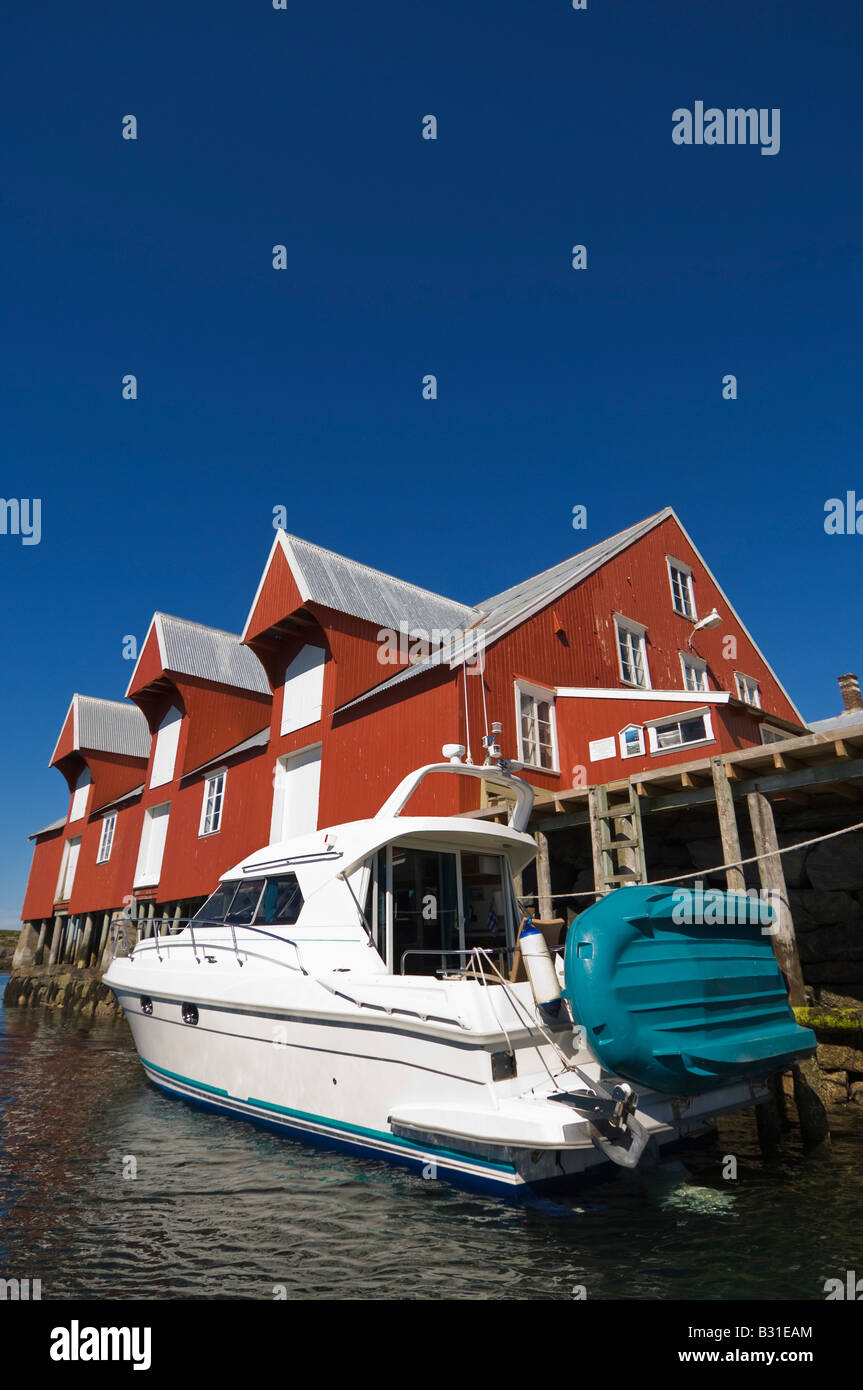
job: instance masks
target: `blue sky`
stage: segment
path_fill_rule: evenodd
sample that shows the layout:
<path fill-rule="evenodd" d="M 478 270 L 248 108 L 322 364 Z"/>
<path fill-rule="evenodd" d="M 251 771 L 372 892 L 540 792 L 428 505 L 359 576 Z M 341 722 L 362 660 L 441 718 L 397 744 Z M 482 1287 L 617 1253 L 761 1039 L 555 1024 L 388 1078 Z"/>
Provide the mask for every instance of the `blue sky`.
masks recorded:
<path fill-rule="evenodd" d="M 66 811 L 66 785 L 46 766 L 72 691 L 121 698 L 130 675 L 122 638 L 143 635 L 154 608 L 239 630 L 272 540 L 272 507 L 286 505 L 289 530 L 460 600 L 476 601 L 671 503 L 807 718 L 838 710 L 837 673 L 860 669 L 860 536 L 824 534 L 825 500 L 863 487 L 860 459 L 860 7 L 846 4 L 593 0 L 577 13 L 569 0 L 305 5 L 258 0 L 71 6 L 53 1 L 4 17 L 0 239 L 2 497 L 42 499 L 41 543 L 0 534 L 4 770 L 0 822 L 0 926 L 17 919 L 29 864 L 27 833 Z M 704 105 L 781 109 L 781 148 L 674 145 L 673 110 Z M 571 530 L 573 505 L 588 506 L 588 532 Z M 571 269 L 570 247 L 587 245 L 587 270 Z M 438 400 L 421 399 L 424 374 L 438 376 Z M 722 400 L 722 377 L 737 375 L 738 400 Z M 438 117 L 438 140 L 420 138 L 424 115 Z M 125 374 L 137 375 L 139 399 L 121 399 Z M 120 138 L 124 115 L 137 116 L 138 140 Z M 288 269 L 272 269 L 273 245 L 287 246 Z"/>

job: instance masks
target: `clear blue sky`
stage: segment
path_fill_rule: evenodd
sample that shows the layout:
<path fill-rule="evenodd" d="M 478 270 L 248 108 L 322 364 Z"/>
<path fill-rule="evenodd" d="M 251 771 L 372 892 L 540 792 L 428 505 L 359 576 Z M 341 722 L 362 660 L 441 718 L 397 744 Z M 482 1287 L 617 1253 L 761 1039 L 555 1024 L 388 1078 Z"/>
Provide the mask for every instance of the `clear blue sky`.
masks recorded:
<path fill-rule="evenodd" d="M 1 199 L 2 496 L 42 499 L 42 542 L 0 536 L 4 756 L 0 813 L 0 926 L 17 920 L 29 862 L 27 833 L 66 811 L 66 785 L 46 766 L 72 691 L 121 698 L 130 674 L 121 640 L 144 633 L 154 608 L 239 630 L 272 539 L 272 507 L 286 505 L 289 530 L 453 597 L 474 602 L 670 503 L 674 505 L 800 707 L 812 719 L 838 710 L 837 673 L 862 668 L 859 582 L 863 537 L 824 535 L 825 499 L 863 488 L 860 447 L 861 7 L 853 2 L 591 0 L 581 13 L 567 0 L 299 4 L 275 11 L 270 0 L 75 5 L 52 0 L 3 17 Z M 674 145 L 673 109 L 715 105 L 781 109 L 781 150 Z M 571 530 L 574 504 L 588 505 L 589 531 Z M 438 375 L 439 399 L 421 400 L 423 374 Z M 588 270 L 570 268 L 572 244 L 588 246 Z M 139 400 L 120 399 L 124 374 L 138 376 Z M 437 142 L 420 139 L 425 114 L 439 119 Z M 724 374 L 738 376 L 739 399 L 722 400 Z M 137 116 L 138 141 L 120 138 L 124 115 Z M 288 247 L 288 270 L 271 269 L 274 244 Z"/>

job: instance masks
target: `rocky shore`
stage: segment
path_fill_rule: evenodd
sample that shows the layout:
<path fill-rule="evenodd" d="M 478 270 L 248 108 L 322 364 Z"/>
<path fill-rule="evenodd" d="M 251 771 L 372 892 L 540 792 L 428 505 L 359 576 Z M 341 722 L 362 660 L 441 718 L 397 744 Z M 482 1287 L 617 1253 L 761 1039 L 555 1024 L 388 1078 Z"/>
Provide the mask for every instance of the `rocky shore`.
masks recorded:
<path fill-rule="evenodd" d="M 120 1021 L 124 1017 L 112 990 L 102 982 L 100 970 L 93 968 L 79 968 L 65 964 L 52 966 L 31 966 L 15 971 L 11 974 L 4 993 L 4 1005 L 11 1006 L 50 1007 L 86 1017 L 109 1021 Z"/>

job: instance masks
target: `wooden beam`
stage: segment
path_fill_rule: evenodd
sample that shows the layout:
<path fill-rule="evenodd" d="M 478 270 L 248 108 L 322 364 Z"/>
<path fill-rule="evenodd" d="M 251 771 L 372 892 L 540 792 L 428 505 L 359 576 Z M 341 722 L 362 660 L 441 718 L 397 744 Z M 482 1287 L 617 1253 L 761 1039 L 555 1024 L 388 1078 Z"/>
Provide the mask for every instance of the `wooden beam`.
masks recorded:
<path fill-rule="evenodd" d="M 834 743 L 834 752 L 836 757 L 842 759 L 850 758 L 850 752 L 845 742 L 838 738 Z"/>
<path fill-rule="evenodd" d="M 794 758 L 779 752 L 774 752 L 773 757 L 774 767 L 778 770 L 795 770 L 806 765 L 798 758 Z"/>

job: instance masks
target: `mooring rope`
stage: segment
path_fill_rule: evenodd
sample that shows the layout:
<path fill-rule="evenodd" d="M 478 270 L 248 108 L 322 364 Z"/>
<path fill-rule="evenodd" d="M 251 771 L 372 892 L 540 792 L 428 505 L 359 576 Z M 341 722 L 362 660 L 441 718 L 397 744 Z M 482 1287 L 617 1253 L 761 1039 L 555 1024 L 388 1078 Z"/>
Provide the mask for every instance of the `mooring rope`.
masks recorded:
<path fill-rule="evenodd" d="M 732 861 L 728 861 L 710 868 L 704 868 L 683 874 L 656 880 L 650 880 L 645 884 L 638 884 L 633 880 L 634 886 L 658 886 L 700 878 L 729 869 L 757 862 L 764 859 L 773 858 L 859 830 L 863 830 L 863 821 L 850 826 L 771 851 Z M 595 888 L 591 890 L 580 890 L 567 893 L 549 894 L 549 900 L 579 897 L 597 897 L 600 891 Z M 533 901 L 538 899 L 538 894 L 519 895 L 519 902 Z"/>

